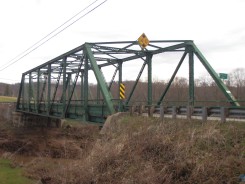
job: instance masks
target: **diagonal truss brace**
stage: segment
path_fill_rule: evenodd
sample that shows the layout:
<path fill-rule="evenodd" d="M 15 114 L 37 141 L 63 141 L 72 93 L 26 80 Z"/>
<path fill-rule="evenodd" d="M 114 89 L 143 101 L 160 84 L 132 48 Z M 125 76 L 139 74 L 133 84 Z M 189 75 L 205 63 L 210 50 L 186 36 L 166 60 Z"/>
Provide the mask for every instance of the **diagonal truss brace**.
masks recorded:
<path fill-rule="evenodd" d="M 84 52 L 87 56 L 90 62 L 91 66 L 96 78 L 105 101 L 110 114 L 116 113 L 115 112 L 115 110 L 113 106 L 112 100 L 112 96 L 106 84 L 106 82 L 98 66 L 91 50 L 90 44 L 86 43 L 84 45 Z"/>
<path fill-rule="evenodd" d="M 233 96 L 231 92 L 225 85 L 219 77 L 218 75 L 211 66 L 194 43 L 190 43 L 194 50 L 194 52 L 195 54 L 203 65 L 212 77 L 220 89 L 229 101 L 233 106 L 240 106 L 240 105 L 237 101 L 235 97 Z"/>

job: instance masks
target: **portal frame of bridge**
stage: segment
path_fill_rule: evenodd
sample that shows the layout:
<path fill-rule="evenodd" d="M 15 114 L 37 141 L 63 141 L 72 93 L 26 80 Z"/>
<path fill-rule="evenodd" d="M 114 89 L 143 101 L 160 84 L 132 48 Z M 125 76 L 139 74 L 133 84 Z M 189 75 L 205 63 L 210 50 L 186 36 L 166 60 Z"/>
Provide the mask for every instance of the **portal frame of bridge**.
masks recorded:
<path fill-rule="evenodd" d="M 195 102 L 194 83 L 194 56 L 196 56 L 206 69 L 229 102 L 233 106 L 239 106 L 239 104 L 228 88 L 225 85 L 192 40 L 157 40 L 150 42 L 146 49 L 141 48 L 136 41 L 106 42 L 86 43 L 45 63 L 22 74 L 22 76 L 16 110 L 22 112 L 49 117 L 60 118 L 68 118 L 81 119 L 85 121 L 103 122 L 107 116 L 118 111 L 123 111 L 130 103 L 136 87 L 147 64 L 148 87 L 147 94 L 147 106 L 155 105 L 159 106 L 163 101 L 178 71 L 188 54 L 189 68 L 189 92 L 188 105 L 194 106 Z M 156 104 L 153 104 L 152 97 L 152 72 L 153 56 L 166 52 L 179 52 L 183 53 L 175 70 L 162 94 Z M 122 72 L 123 68 L 123 63 L 135 60 L 142 59 L 143 63 L 133 86 L 125 100 L 120 100 L 118 96 L 113 98 L 110 90 L 118 72 L 118 89 L 123 80 Z M 96 100 L 89 99 L 89 71 L 93 71 L 98 87 Z M 114 66 L 115 70 L 110 82 L 107 83 L 101 69 L 108 66 Z M 79 100 L 75 100 L 74 96 L 79 85 L 80 91 Z M 58 91 L 62 91 L 61 95 Z"/>

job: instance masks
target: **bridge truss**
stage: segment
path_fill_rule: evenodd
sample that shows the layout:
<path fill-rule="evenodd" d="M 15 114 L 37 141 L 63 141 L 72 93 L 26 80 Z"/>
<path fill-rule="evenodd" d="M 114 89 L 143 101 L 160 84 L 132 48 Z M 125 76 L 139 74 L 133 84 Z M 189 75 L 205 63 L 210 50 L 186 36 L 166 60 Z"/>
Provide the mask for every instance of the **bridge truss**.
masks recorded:
<path fill-rule="evenodd" d="M 143 72 L 147 65 L 147 79 L 148 83 L 147 94 L 147 105 L 152 105 L 159 106 L 163 101 L 175 77 L 185 58 L 187 58 L 189 66 L 189 90 L 188 105 L 193 106 L 195 102 L 194 87 L 194 55 L 198 58 L 232 106 L 240 106 L 234 97 L 202 54 L 192 40 L 160 40 L 158 41 L 150 41 L 149 45 L 144 49 L 140 47 L 137 41 L 108 42 L 86 43 L 45 63 L 26 72 L 22 76 L 17 103 L 17 111 L 37 115 L 63 119 L 61 118 L 81 119 L 85 121 L 99 122 L 103 122 L 107 116 L 118 111 L 124 111 L 126 106 L 130 105 L 133 94 Z M 153 105 L 152 96 L 152 67 L 154 56 L 165 52 L 177 52 L 182 54 L 179 60 L 178 64 L 161 96 L 157 102 Z M 143 63 L 133 86 L 125 100 L 119 99 L 119 94 L 113 97 L 111 91 L 112 83 L 117 84 L 118 92 L 123 79 L 122 71 L 124 63 L 134 61 L 138 63 L 140 59 Z M 96 79 L 98 88 L 96 98 L 92 98 L 89 94 L 89 74 L 93 73 Z M 109 66 L 115 68 L 111 80 L 107 83 L 103 74 L 102 69 Z M 118 76 L 117 80 L 114 78 Z"/>

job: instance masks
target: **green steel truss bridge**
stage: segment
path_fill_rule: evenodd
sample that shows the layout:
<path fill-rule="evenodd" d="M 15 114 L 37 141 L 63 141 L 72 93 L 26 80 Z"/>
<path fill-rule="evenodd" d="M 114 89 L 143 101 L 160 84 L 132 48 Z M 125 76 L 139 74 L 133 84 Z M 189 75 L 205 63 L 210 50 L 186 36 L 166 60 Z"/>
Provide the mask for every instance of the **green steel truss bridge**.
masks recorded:
<path fill-rule="evenodd" d="M 114 114 L 119 111 L 127 111 L 132 103 L 132 96 L 143 72 L 146 67 L 148 86 L 146 93 L 147 97 L 146 105 L 159 107 L 163 101 L 176 75 L 184 60 L 188 60 L 189 70 L 189 93 L 187 101 L 189 106 L 195 106 L 194 89 L 194 55 L 199 60 L 214 80 L 219 88 L 223 93 L 232 107 L 238 107 L 239 103 L 237 101 L 202 54 L 192 40 L 157 40 L 155 41 L 150 41 L 147 48 L 140 47 L 138 41 L 106 42 L 86 43 L 45 63 L 22 74 L 21 83 L 18 96 L 16 110 L 24 113 L 60 119 L 66 118 L 79 119 L 86 121 L 103 123 L 108 115 Z M 162 92 L 157 102 L 153 102 L 152 97 L 152 66 L 154 63 L 154 56 L 159 55 L 168 52 L 176 52 L 181 56 L 178 60 L 178 64 L 171 77 L 166 87 Z M 141 62 L 142 64 L 137 77 L 133 85 L 132 89 L 128 89 L 128 94 L 125 99 L 120 99 L 120 95 L 112 96 L 111 90 L 113 83 L 117 85 L 117 90 L 120 91 L 120 85 L 123 81 L 123 67 L 125 62 Z M 97 94 L 95 98 L 91 98 L 89 88 L 89 84 L 91 73 L 97 82 Z M 113 68 L 111 81 L 107 83 L 102 71 L 106 67 Z"/>

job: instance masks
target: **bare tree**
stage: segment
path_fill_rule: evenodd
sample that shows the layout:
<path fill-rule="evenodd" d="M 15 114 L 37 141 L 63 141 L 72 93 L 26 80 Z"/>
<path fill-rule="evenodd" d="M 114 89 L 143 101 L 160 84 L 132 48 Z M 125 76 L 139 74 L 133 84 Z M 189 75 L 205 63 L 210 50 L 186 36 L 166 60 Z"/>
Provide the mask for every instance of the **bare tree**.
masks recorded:
<path fill-rule="evenodd" d="M 236 87 L 235 95 L 237 99 L 241 99 L 245 97 L 243 97 L 244 92 L 245 82 L 245 68 L 238 68 L 234 70 L 229 74 L 229 77 L 230 85 Z"/>

